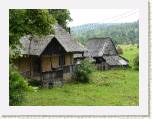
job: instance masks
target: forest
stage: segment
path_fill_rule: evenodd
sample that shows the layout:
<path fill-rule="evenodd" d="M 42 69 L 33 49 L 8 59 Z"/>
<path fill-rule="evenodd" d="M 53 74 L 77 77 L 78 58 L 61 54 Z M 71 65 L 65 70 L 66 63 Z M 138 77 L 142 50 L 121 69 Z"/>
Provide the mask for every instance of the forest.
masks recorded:
<path fill-rule="evenodd" d="M 85 24 L 80 26 L 72 27 L 71 26 L 71 31 L 72 35 L 75 39 L 79 41 L 83 44 L 89 39 L 95 37 L 111 37 L 116 45 L 119 44 L 138 44 L 139 38 L 139 21 L 135 21 L 137 22 L 127 23 L 109 23 L 101 24 L 97 23 L 91 24 Z"/>

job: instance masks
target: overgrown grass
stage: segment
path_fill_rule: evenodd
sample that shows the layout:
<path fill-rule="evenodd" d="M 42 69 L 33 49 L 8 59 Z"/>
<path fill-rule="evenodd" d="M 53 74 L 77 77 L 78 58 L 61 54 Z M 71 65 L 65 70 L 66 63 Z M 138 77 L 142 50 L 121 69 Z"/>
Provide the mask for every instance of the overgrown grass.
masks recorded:
<path fill-rule="evenodd" d="M 52 89 L 41 89 L 36 92 L 33 92 L 29 93 L 26 97 L 26 101 L 21 105 L 46 106 L 50 106 L 48 105 L 56 106 L 54 105 L 63 106 L 94 106 L 92 105 L 99 106 L 106 106 L 127 105 L 138 105 L 138 96 L 139 98 L 138 91 L 138 72 L 133 70 L 122 70 L 118 69 L 120 70 L 113 70 L 101 72 L 102 71 L 97 71 L 92 74 L 92 82 L 88 84 L 75 84 L 73 83 L 69 84 L 65 84 L 62 88 L 56 87 Z"/>

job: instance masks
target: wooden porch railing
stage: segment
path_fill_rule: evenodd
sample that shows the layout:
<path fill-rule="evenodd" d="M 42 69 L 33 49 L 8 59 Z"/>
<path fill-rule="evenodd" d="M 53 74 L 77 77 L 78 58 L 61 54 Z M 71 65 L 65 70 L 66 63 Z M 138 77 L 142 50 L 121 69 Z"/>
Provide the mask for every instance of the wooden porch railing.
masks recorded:
<path fill-rule="evenodd" d="M 63 66 L 63 73 L 73 73 L 75 69 L 76 65 L 70 65 L 66 66 Z"/>

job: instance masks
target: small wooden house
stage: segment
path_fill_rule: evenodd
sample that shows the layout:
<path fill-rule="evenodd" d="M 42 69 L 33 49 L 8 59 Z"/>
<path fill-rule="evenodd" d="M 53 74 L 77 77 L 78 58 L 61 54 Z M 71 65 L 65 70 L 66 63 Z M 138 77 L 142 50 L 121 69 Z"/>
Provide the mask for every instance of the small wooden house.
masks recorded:
<path fill-rule="evenodd" d="M 28 35 L 21 38 L 20 41 L 22 45 L 22 49 L 21 52 L 23 56 L 14 61 L 16 62 L 15 63 L 21 73 L 21 74 L 34 80 L 39 80 L 41 81 L 43 86 L 47 87 L 51 86 L 56 83 L 62 83 L 67 79 L 71 76 L 70 75 L 73 71 L 75 66 L 74 61 L 73 55 L 76 53 L 77 54 L 83 54 L 84 50 L 77 42 L 73 40 L 70 34 L 64 30 L 61 26 L 57 25 L 55 27 L 55 35 L 50 35 L 43 37 L 32 36 Z"/>
<path fill-rule="evenodd" d="M 95 63 L 98 69 L 103 69 L 103 70 L 112 68 L 117 67 L 123 66 L 124 67 L 128 66 L 128 60 L 124 58 L 123 57 L 118 55 L 116 48 L 111 38 L 109 37 L 105 37 L 107 38 L 95 38 L 89 39 L 87 43 L 86 42 L 86 47 L 88 50 L 88 51 L 84 53 L 85 58 L 86 57 L 90 57 L 94 59 L 95 61 Z"/>

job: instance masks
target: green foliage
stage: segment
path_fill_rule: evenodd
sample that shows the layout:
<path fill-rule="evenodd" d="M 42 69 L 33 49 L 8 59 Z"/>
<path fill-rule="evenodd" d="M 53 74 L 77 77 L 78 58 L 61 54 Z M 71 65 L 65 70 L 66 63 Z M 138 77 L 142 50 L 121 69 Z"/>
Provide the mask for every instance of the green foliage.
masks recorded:
<path fill-rule="evenodd" d="M 15 68 L 15 66 L 14 68 L 11 64 L 10 66 L 9 73 L 9 104 L 13 106 L 14 105 L 18 105 L 24 101 L 25 101 L 25 96 L 27 91 L 31 91 L 32 89 L 32 87 L 28 86 L 28 84 L 25 78 L 23 78 Z"/>
<path fill-rule="evenodd" d="M 137 45 L 133 45 L 129 44 L 131 45 L 119 45 L 123 50 L 123 54 L 120 56 L 122 56 L 128 60 L 129 60 L 129 65 L 130 67 L 134 67 L 133 64 L 134 66 L 133 60 L 136 55 L 139 51 L 139 48 L 138 50 Z"/>
<path fill-rule="evenodd" d="M 55 18 L 58 24 L 62 25 L 63 28 L 67 29 L 67 23 L 73 20 L 71 19 L 69 10 L 65 9 L 49 9 L 49 13 Z"/>
<path fill-rule="evenodd" d="M 29 33 L 35 35 L 42 35 L 49 34 L 53 32 L 52 26 L 55 22 L 55 19 L 51 16 L 53 15 L 49 14 L 48 10 L 44 9 L 14 9 L 10 9 L 9 14 L 9 43 L 10 47 L 14 48 L 18 43 L 19 45 L 19 39 L 23 36 L 29 34 Z"/>
<path fill-rule="evenodd" d="M 71 28 L 72 34 L 75 38 L 76 39 L 77 39 L 83 44 L 87 43 L 86 42 L 89 38 L 100 37 L 111 37 L 113 40 L 114 44 L 134 44 L 139 42 L 139 22 L 137 21 L 138 22 L 128 23 L 120 23 L 114 24 L 110 23 L 104 24 L 89 24 L 73 27 Z M 93 28 L 95 29 L 91 30 L 89 30 Z"/>
<path fill-rule="evenodd" d="M 84 59 L 83 62 L 82 60 L 80 64 L 76 66 L 76 68 L 74 72 L 74 77 L 75 81 L 83 83 L 88 83 L 90 80 L 90 76 L 89 78 L 90 75 L 95 69 L 92 63 L 89 59 Z"/>
<path fill-rule="evenodd" d="M 133 69 L 138 70 L 139 70 L 139 54 L 136 54 L 136 55 L 133 60 Z"/>

